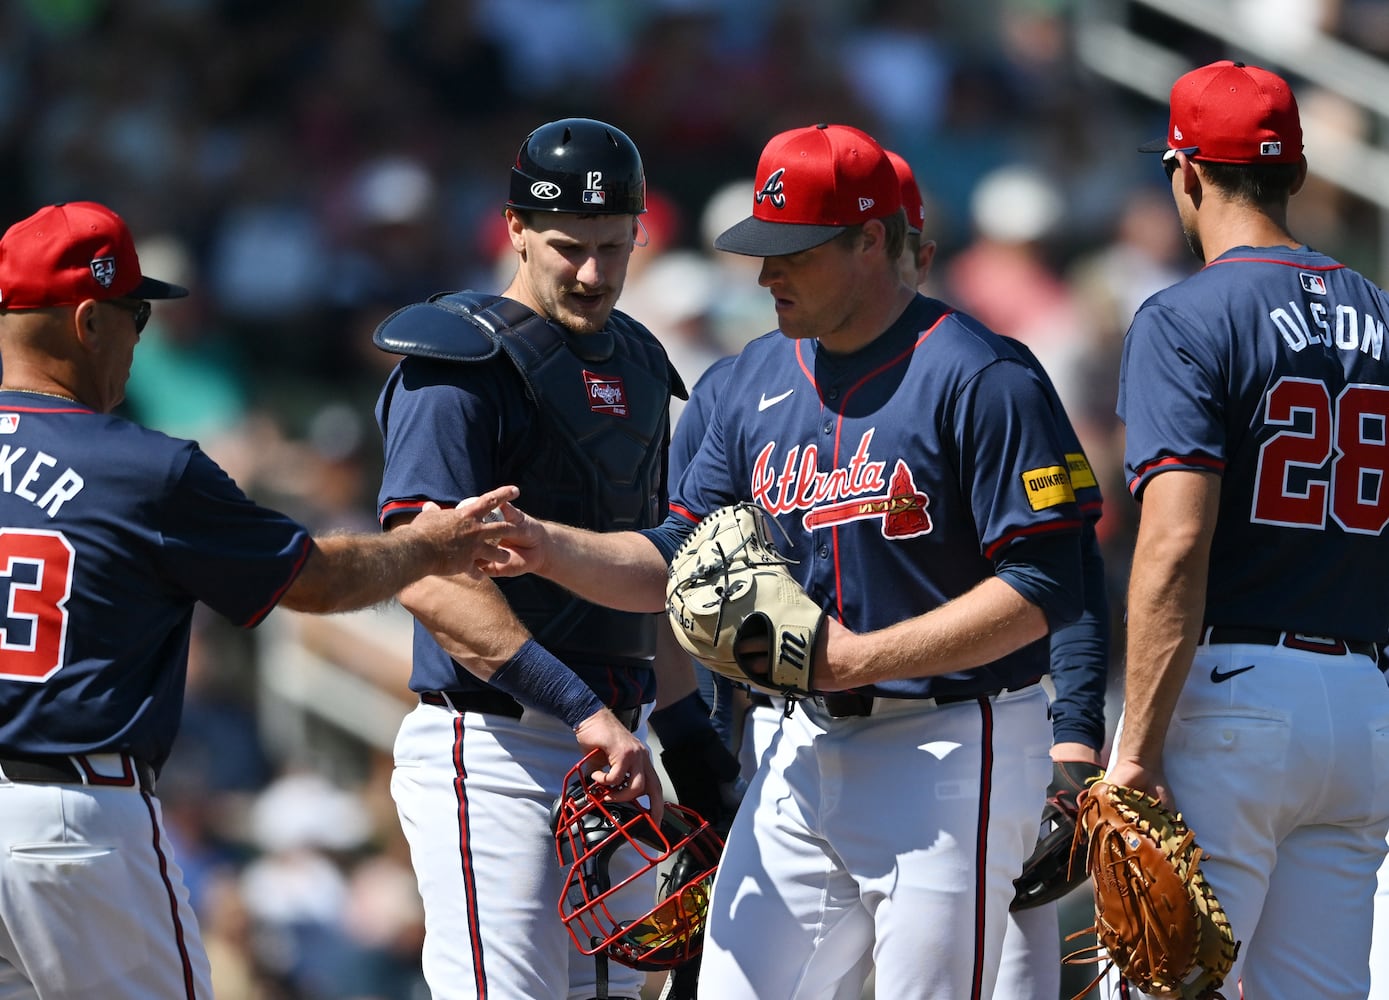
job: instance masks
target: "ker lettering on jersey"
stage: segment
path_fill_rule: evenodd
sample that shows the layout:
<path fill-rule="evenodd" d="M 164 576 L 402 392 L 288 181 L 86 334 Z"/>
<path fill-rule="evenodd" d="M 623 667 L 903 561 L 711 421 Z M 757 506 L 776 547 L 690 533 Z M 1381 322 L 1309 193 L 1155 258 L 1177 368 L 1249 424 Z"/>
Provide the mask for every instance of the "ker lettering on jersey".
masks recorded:
<path fill-rule="evenodd" d="M 54 518 L 65 502 L 80 493 L 84 485 L 82 477 L 68 467 L 57 473 L 57 459 L 39 450 L 29 457 L 27 447 L 4 444 L 0 446 L 0 492 L 15 496 L 34 504 L 45 512 L 49 518 Z"/>

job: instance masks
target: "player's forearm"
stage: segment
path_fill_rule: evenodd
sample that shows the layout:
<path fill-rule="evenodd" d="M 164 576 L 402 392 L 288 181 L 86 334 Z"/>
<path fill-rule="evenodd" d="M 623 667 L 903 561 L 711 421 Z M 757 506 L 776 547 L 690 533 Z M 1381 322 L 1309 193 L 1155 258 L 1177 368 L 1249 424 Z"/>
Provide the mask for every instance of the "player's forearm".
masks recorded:
<path fill-rule="evenodd" d="M 531 635 L 515 615 L 494 582 L 490 580 L 460 576 L 456 577 L 428 577 L 406 587 L 400 594 L 401 603 L 430 633 L 447 654 L 482 680 L 486 680 L 511 657 Z"/>
<path fill-rule="evenodd" d="M 390 600 L 404 587 L 430 570 L 436 560 L 432 548 L 422 536 L 411 536 L 402 533 L 383 535 L 341 535 L 316 538 L 302 570 L 280 600 L 280 606 L 303 612 L 322 613 L 355 610 Z"/>
<path fill-rule="evenodd" d="M 1044 613 L 999 579 L 991 578 L 980 583 L 967 593 L 927 613 L 878 631 L 859 634 L 837 631 L 830 636 L 826 651 L 828 671 L 816 667 L 815 684 L 833 678 L 835 688 L 855 687 L 890 680 L 932 676 L 973 668 L 993 661 L 1047 635 L 1048 625 Z"/>
<path fill-rule="evenodd" d="M 656 547 L 643 535 L 632 531 L 600 533 L 544 521 L 545 557 L 541 575 L 594 603 L 622 611 L 655 612 L 664 610 L 667 566 Z"/>
<path fill-rule="evenodd" d="M 1168 725 L 1190 670 L 1203 619 L 1210 543 L 1218 507 L 1218 479 L 1208 474 L 1169 472 L 1156 477 L 1146 488 L 1129 584 L 1124 719 L 1118 758 L 1152 767 L 1160 766 Z"/>

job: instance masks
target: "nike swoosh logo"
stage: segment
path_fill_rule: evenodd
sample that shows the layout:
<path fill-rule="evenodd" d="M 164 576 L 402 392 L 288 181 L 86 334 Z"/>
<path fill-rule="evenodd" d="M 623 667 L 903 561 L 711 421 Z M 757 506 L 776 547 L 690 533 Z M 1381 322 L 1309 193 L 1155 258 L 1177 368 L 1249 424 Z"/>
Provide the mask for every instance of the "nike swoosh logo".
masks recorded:
<path fill-rule="evenodd" d="M 1235 676 L 1254 669 L 1255 665 L 1250 665 L 1225 672 L 1221 672 L 1218 667 L 1213 667 L 1211 671 L 1210 678 L 1213 683 L 1220 683 L 1226 681 Z"/>
<path fill-rule="evenodd" d="M 770 398 L 763 393 L 759 401 L 758 408 L 759 413 L 784 400 L 794 393 L 794 389 Z"/>

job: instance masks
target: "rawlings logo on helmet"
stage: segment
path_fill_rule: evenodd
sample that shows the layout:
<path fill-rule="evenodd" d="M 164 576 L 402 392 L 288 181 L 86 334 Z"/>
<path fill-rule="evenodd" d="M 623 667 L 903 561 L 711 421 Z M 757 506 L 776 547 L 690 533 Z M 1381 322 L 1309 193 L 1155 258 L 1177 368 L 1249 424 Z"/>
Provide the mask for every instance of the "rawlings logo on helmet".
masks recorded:
<path fill-rule="evenodd" d="M 675 968 L 700 955 L 711 885 L 723 844 L 714 829 L 692 809 L 668 803 L 658 826 L 648 810 L 634 802 L 613 802 L 608 787 L 594 782 L 588 776 L 597 765 L 599 752 L 593 751 L 566 773 L 564 793 L 553 805 L 551 815 L 558 862 L 568 870 L 559 903 L 560 916 L 577 948 L 586 956 L 602 953 L 615 962 L 649 972 Z M 643 911 L 627 888 L 660 866 L 664 868 L 655 906 Z M 609 866 L 615 853 L 625 848 L 637 859 L 624 859 L 619 869 L 627 873 L 614 884 Z"/>
<path fill-rule="evenodd" d="M 559 197 L 562 193 L 561 189 L 558 185 L 548 181 L 537 181 L 531 185 L 530 190 L 532 195 L 538 199 L 547 200 L 553 200 Z"/>

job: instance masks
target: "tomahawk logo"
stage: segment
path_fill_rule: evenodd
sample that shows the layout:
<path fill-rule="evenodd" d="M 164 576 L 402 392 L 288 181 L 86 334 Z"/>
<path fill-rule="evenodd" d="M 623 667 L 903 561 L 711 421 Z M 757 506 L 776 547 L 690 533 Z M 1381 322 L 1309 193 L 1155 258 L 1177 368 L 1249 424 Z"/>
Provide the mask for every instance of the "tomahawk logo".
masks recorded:
<path fill-rule="evenodd" d="M 755 202 L 760 204 L 763 200 L 770 200 L 773 206 L 778 209 L 784 208 L 786 203 L 783 180 L 785 168 L 779 168 L 770 175 L 760 190 L 755 194 Z"/>

